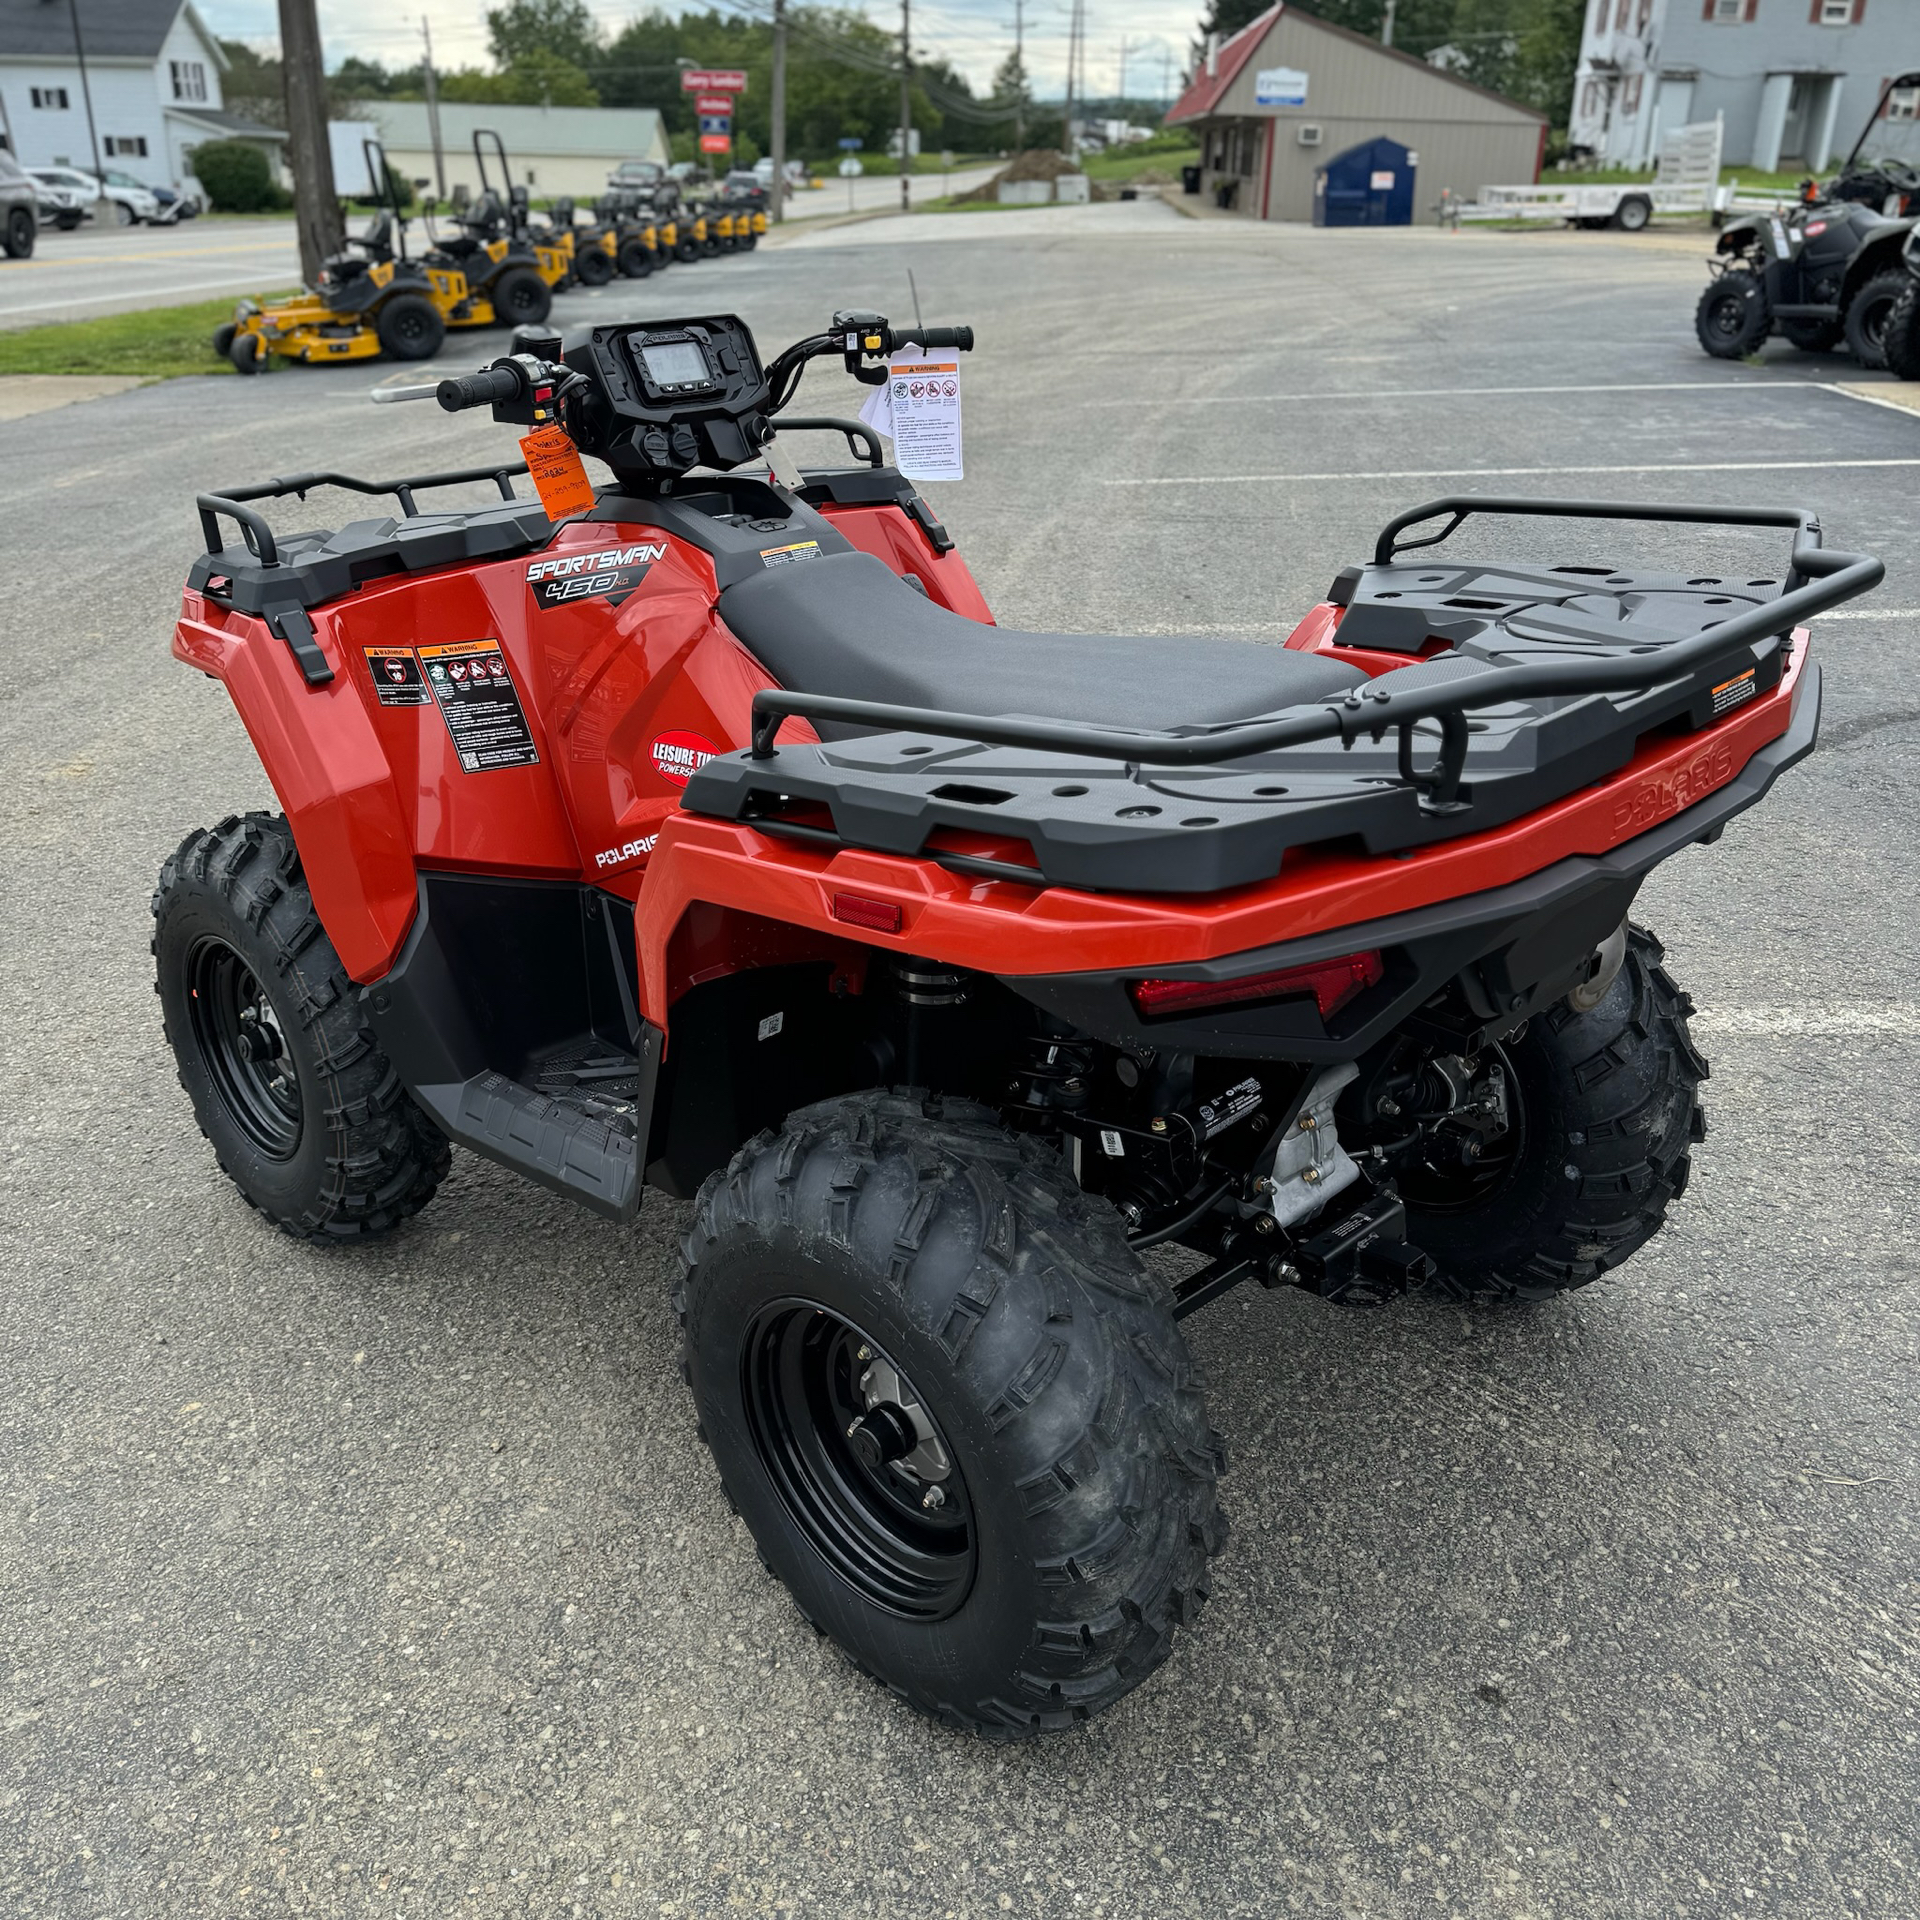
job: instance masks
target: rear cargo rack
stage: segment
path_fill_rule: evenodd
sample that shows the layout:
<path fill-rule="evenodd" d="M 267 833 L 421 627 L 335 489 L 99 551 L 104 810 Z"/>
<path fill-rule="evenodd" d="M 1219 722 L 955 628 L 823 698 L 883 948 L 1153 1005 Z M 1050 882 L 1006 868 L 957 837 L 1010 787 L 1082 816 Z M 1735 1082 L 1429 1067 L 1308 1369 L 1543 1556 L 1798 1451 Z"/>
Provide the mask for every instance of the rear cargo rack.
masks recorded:
<path fill-rule="evenodd" d="M 1343 610 L 1331 646 L 1424 657 L 1331 694 L 1249 719 L 1157 730 L 933 709 L 769 687 L 754 695 L 750 749 L 708 760 L 689 783 L 682 805 L 784 837 L 925 858 L 982 877 L 1097 890 L 1197 893 L 1270 879 L 1289 849 L 1349 841 L 1378 856 L 1501 825 L 1619 773 L 1649 736 L 1703 733 L 1781 684 L 1793 628 L 1877 586 L 1885 572 L 1878 558 L 1825 549 L 1818 520 L 1807 510 L 1449 496 L 1402 513 L 1377 536 L 1371 565 L 1344 570 L 1328 597 Z M 1793 543 L 1785 577 L 1637 572 L 1609 567 L 1443 561 L 1425 557 L 1476 514 L 1789 530 Z M 944 854 L 934 837 L 944 828 L 986 833 L 1032 850 L 1034 866 Z M 827 740 L 775 745 L 787 717 L 818 723 Z"/>

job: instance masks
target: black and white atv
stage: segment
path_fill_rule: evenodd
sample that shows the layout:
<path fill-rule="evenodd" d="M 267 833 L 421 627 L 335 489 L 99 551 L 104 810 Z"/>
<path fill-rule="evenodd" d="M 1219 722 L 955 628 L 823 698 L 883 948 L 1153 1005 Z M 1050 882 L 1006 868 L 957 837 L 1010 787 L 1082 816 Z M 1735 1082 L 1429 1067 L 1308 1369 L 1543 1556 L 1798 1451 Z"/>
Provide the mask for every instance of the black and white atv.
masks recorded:
<path fill-rule="evenodd" d="M 1740 359 L 1752 354 L 1775 332 L 1805 351 L 1826 351 L 1843 343 L 1863 368 L 1885 366 L 1888 322 L 1909 278 L 1900 256 L 1920 214 L 1920 170 L 1908 159 L 1883 150 L 1908 133 L 1920 158 L 1920 135 L 1913 135 L 1913 123 L 1886 120 L 1888 101 L 1896 90 L 1920 87 L 1920 71 L 1889 80 L 1872 117 L 1838 175 L 1823 187 L 1806 181 L 1797 207 L 1729 222 L 1719 234 L 1709 283 L 1696 309 L 1696 332 L 1704 351 L 1717 358 Z"/>

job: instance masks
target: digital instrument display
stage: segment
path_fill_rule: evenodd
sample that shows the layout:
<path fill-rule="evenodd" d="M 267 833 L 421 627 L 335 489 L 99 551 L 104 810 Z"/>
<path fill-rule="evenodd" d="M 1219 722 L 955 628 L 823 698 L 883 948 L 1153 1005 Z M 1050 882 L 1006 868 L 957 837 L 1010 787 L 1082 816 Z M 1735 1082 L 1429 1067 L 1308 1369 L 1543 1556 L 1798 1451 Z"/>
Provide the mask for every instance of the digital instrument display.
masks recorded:
<path fill-rule="evenodd" d="M 646 344 L 641 347 L 640 355 L 646 375 L 656 387 L 665 389 L 692 384 L 708 384 L 712 378 L 702 348 L 691 339 Z"/>

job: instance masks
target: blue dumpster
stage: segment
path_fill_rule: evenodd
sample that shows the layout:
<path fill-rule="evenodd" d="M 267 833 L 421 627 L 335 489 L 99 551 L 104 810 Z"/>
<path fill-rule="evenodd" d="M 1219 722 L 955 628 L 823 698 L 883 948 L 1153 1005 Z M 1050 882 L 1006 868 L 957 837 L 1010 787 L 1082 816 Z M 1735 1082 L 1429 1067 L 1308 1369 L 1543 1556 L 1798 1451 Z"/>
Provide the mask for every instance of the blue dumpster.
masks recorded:
<path fill-rule="evenodd" d="M 1412 225 L 1414 196 L 1414 156 L 1407 147 L 1389 138 L 1379 137 L 1343 151 L 1315 174 L 1313 224 L 1327 227 Z"/>

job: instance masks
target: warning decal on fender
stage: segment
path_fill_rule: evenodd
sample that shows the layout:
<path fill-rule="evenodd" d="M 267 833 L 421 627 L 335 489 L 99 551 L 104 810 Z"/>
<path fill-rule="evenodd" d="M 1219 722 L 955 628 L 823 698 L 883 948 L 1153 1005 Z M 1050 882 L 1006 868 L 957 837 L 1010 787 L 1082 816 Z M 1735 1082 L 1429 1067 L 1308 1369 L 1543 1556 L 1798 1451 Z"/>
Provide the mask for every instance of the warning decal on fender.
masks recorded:
<path fill-rule="evenodd" d="M 370 646 L 363 649 L 379 704 L 383 706 L 426 706 L 431 699 L 416 656 L 410 647 Z"/>
<path fill-rule="evenodd" d="M 418 656 L 426 670 L 427 680 L 465 772 L 471 773 L 540 763 L 517 691 L 499 641 L 490 638 L 418 649 Z"/>

